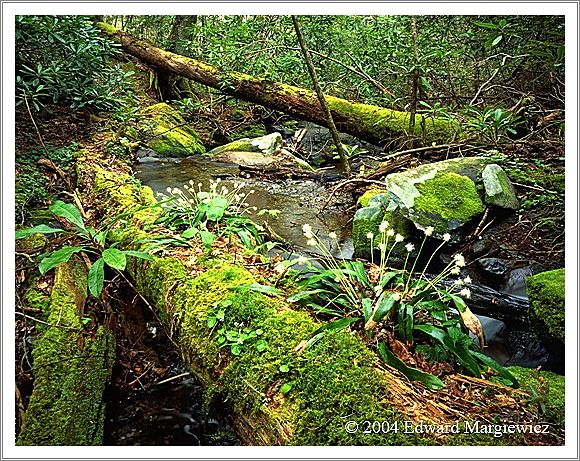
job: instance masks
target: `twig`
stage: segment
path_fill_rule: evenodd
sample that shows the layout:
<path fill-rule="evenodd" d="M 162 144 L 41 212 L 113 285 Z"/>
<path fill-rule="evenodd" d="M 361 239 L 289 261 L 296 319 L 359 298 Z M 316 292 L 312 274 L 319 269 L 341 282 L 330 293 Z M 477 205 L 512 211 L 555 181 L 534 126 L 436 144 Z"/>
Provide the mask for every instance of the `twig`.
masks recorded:
<path fill-rule="evenodd" d="M 512 182 L 512 185 L 513 184 L 520 187 L 536 190 L 553 194 L 557 194 L 558 193 L 557 191 L 553 191 L 537 186 L 532 186 L 515 182 Z"/>
<path fill-rule="evenodd" d="M 52 324 L 36 318 L 32 316 L 27 315 L 21 312 L 15 312 L 15 314 L 45 325 L 52 327 L 65 329 L 72 330 L 80 331 L 78 328 L 65 326 L 64 325 Z"/>
<path fill-rule="evenodd" d="M 26 95 L 24 95 L 24 99 L 27 109 L 28 113 L 37 133 L 39 139 L 42 146 L 45 151 L 45 152 L 49 152 L 45 145 L 37 125 L 32 114 Z"/>
<path fill-rule="evenodd" d="M 477 99 L 484 88 L 486 86 L 493 80 L 498 73 L 501 67 L 497 67 L 494 72 L 489 79 L 480 86 L 477 92 L 473 98 L 470 102 L 469 105 L 473 105 L 474 103 Z"/>
<path fill-rule="evenodd" d="M 155 384 L 155 386 L 167 383 L 175 380 L 180 378 L 192 374 L 189 372 L 185 372 L 180 374 L 163 380 Z"/>

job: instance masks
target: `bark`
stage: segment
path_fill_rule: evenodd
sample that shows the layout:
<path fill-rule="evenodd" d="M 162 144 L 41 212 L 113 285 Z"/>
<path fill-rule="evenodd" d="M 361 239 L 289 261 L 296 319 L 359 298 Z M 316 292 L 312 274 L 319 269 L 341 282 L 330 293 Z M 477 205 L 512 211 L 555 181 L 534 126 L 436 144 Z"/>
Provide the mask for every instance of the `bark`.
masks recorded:
<path fill-rule="evenodd" d="M 308 120 L 323 126 L 328 126 L 324 112 L 321 107 L 315 92 L 278 82 L 271 82 L 264 79 L 237 72 L 223 72 L 208 64 L 158 48 L 148 42 L 132 36 L 105 23 L 101 22 L 99 26 L 107 35 L 119 41 L 126 52 L 154 67 L 180 75 L 214 88 L 237 98 L 273 109 L 301 119 Z M 331 96 L 326 96 L 327 103 L 338 130 L 375 144 L 396 145 L 404 143 L 407 138 L 410 114 L 372 105 L 358 103 Z M 425 118 L 417 114 L 415 122 L 415 135 L 424 139 L 426 143 L 439 142 L 448 142 L 456 136 L 458 129 L 457 125 L 446 120 L 433 117 Z"/>

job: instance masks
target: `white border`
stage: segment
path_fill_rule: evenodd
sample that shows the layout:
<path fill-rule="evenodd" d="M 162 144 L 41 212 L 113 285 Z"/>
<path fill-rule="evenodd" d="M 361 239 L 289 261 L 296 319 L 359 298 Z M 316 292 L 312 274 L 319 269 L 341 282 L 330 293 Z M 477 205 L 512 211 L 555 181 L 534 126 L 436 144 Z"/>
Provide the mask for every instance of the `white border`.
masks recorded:
<path fill-rule="evenodd" d="M 210 2 L 152 3 L 59 2 L 10 3 L 2 2 L 3 61 L 2 216 L 4 222 L 2 245 L 3 265 L 2 320 L 3 380 L 2 384 L 3 414 L 2 454 L 7 458 L 61 459 L 66 458 L 177 458 L 181 459 L 202 458 L 272 459 L 277 458 L 412 458 L 447 459 L 451 457 L 472 458 L 577 458 L 577 391 L 577 350 L 578 346 L 577 315 L 578 262 L 577 257 L 578 219 L 578 160 L 577 126 L 578 102 L 577 42 L 578 22 L 576 2 L 481 2 L 361 3 L 235 2 L 220 3 Z M 409 14 L 425 15 L 436 14 L 470 15 L 477 14 L 501 14 L 505 15 L 532 14 L 566 14 L 566 274 L 567 278 L 566 355 L 566 447 L 296 447 L 14 447 L 14 371 L 13 367 L 14 347 L 14 284 L 11 279 L 14 268 L 14 170 L 14 15 L 20 14 L 138 14 L 377 14 L 386 15 Z"/>

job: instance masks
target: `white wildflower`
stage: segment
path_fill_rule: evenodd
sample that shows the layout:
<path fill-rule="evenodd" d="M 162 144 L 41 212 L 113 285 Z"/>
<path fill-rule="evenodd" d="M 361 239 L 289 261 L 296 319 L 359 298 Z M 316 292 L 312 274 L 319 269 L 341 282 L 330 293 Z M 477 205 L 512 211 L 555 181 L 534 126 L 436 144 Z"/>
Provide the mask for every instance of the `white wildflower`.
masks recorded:
<path fill-rule="evenodd" d="M 458 267 L 453 267 L 450 272 L 453 275 L 458 275 L 460 272 L 460 268 Z"/>
<path fill-rule="evenodd" d="M 366 236 L 368 240 L 369 239 L 371 239 L 375 236 L 374 235 L 372 232 L 368 232 Z"/>
<path fill-rule="evenodd" d="M 451 237 L 449 233 L 446 233 L 443 235 L 443 239 L 445 242 L 449 242 L 451 238 Z"/>
<path fill-rule="evenodd" d="M 166 191 L 169 193 L 172 193 L 172 188 L 171 187 L 167 187 Z"/>
<path fill-rule="evenodd" d="M 392 297 L 393 300 L 398 301 L 401 299 L 401 294 L 399 293 L 392 293 L 391 297 Z"/>
<path fill-rule="evenodd" d="M 388 229 L 388 231 L 386 233 L 387 237 L 392 237 L 395 233 L 394 229 Z"/>
<path fill-rule="evenodd" d="M 386 244 L 384 243 L 379 243 L 378 247 L 380 250 L 381 251 L 385 251 L 386 247 Z"/>
<path fill-rule="evenodd" d="M 404 241 L 404 237 L 400 234 L 397 233 L 395 237 L 395 242 L 400 242 Z"/>
<path fill-rule="evenodd" d="M 469 288 L 465 288 L 461 290 L 459 294 L 461 294 L 459 295 L 466 298 L 470 298 L 471 296 L 471 290 L 470 292 Z"/>
<path fill-rule="evenodd" d="M 194 182 L 192 178 L 189 182 L 190 186 L 193 186 L 194 184 Z"/>
<path fill-rule="evenodd" d="M 329 234 L 329 238 L 331 239 L 335 239 L 336 241 L 337 237 L 337 234 L 334 232 L 330 232 Z"/>
<path fill-rule="evenodd" d="M 427 236 L 431 236 L 433 234 L 434 228 L 435 227 L 429 226 L 424 230 L 425 235 Z"/>
<path fill-rule="evenodd" d="M 373 289 L 376 295 L 377 296 L 381 294 L 383 290 L 383 287 L 380 285 L 375 285 Z"/>
<path fill-rule="evenodd" d="M 255 192 L 255 190 L 253 189 L 249 191 L 249 194 L 254 194 Z"/>
<path fill-rule="evenodd" d="M 300 264 L 305 264 L 310 260 L 304 256 L 299 256 L 297 259 L 297 263 Z"/>
<path fill-rule="evenodd" d="M 311 225 L 306 223 L 302 227 L 303 232 L 306 234 L 306 233 L 310 233 L 312 230 Z"/>
<path fill-rule="evenodd" d="M 473 283 L 472 282 L 472 279 L 468 276 L 464 278 L 464 283 L 469 284 Z"/>
<path fill-rule="evenodd" d="M 285 265 L 284 264 L 280 262 L 281 263 L 277 263 L 274 267 L 274 270 L 279 273 L 282 274 L 286 269 Z"/>
<path fill-rule="evenodd" d="M 379 226 L 379 232 L 381 233 L 385 233 L 388 228 L 389 224 L 387 221 L 382 221 Z"/>
<path fill-rule="evenodd" d="M 464 284 L 464 283 L 462 279 L 458 279 L 454 281 L 454 285 L 455 285 L 459 286 Z"/>
<path fill-rule="evenodd" d="M 405 245 L 406 250 L 409 252 L 413 251 L 414 249 L 414 245 L 410 243 L 409 243 Z"/>
<path fill-rule="evenodd" d="M 454 254 L 455 265 L 459 267 L 464 267 L 465 265 L 465 258 L 460 254 L 456 254 L 455 256 Z"/>
<path fill-rule="evenodd" d="M 312 246 L 316 246 L 316 241 L 312 238 L 307 241 L 307 245 Z"/>

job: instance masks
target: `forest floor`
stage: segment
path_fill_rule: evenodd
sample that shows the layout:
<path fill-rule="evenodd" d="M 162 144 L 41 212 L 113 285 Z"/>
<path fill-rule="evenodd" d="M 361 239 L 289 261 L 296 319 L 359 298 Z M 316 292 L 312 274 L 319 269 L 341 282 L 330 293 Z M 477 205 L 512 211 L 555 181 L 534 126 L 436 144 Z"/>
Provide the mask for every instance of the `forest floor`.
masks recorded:
<path fill-rule="evenodd" d="M 546 269 L 564 266 L 564 144 L 556 142 L 515 142 L 501 148 L 499 161 L 518 177 L 515 186 L 523 205 L 519 213 L 505 220 L 492 232 L 491 237 L 502 250 L 523 263 L 536 262 Z M 104 156 L 106 143 L 109 138 L 109 119 L 95 116 L 86 111 L 76 111 L 56 106 L 50 106 L 51 113 L 32 121 L 25 109 L 18 109 L 16 119 L 16 176 L 22 175 L 22 161 L 34 151 L 43 151 L 43 144 L 50 151 L 79 143 L 95 155 Z M 132 310 L 138 320 L 134 331 L 119 329 L 117 354 L 118 359 L 112 385 L 119 391 L 129 393 L 139 388 L 150 389 L 175 374 L 175 370 L 155 352 L 155 346 L 151 346 L 151 325 L 155 326 L 154 319 L 144 320 L 143 312 Z M 32 388 L 32 376 L 29 357 L 31 340 L 36 334 L 35 322 L 29 317 L 35 313 L 20 302 L 31 283 L 48 297 L 53 275 L 34 276 L 36 265 L 31 255 L 21 252 L 16 257 L 17 306 L 16 333 L 17 350 L 16 363 L 17 413 L 21 417 Z M 128 307 L 138 303 L 146 310 L 146 303 L 134 292 L 128 298 L 125 281 L 119 279 L 108 285 L 100 301 L 92 300 L 93 305 L 87 308 L 96 323 L 106 312 L 114 312 L 119 317 L 131 315 Z M 48 196 L 67 199 L 71 193 L 70 176 L 62 171 L 55 160 L 37 162 Z M 444 402 L 448 405 L 454 406 L 464 413 L 470 412 L 468 402 L 476 397 L 485 399 L 486 387 L 473 379 L 468 384 L 459 382 Z M 216 143 L 215 126 L 227 126 L 230 109 L 217 105 L 212 112 L 202 115 L 212 123 L 196 123 L 202 139 L 209 143 Z M 16 224 L 24 224 L 32 208 L 43 208 L 43 203 L 23 203 L 16 207 Z M 536 444 L 561 444 L 564 434 L 556 432 L 544 440 L 535 439 Z M 261 109 L 243 105 L 245 117 L 253 120 L 261 115 Z M 228 430 L 228 425 L 218 420 L 209 436 Z M 490 417 L 498 408 L 496 404 L 480 409 Z M 418 163 L 416 158 L 400 164 L 396 169 L 404 169 Z M 522 410 L 515 401 L 506 406 L 516 412 Z M 425 155 L 418 162 L 444 160 Z M 363 193 L 365 189 L 359 187 L 350 190 L 355 196 Z M 405 410 L 405 402 L 401 402 L 401 410 Z M 166 437 L 165 441 L 180 443 Z M 236 442 L 226 436 L 230 444 Z M 227 138 L 227 130 L 221 134 Z M 405 392 L 417 392 L 407 388 Z M 116 322 L 123 326 L 127 322 Z"/>

